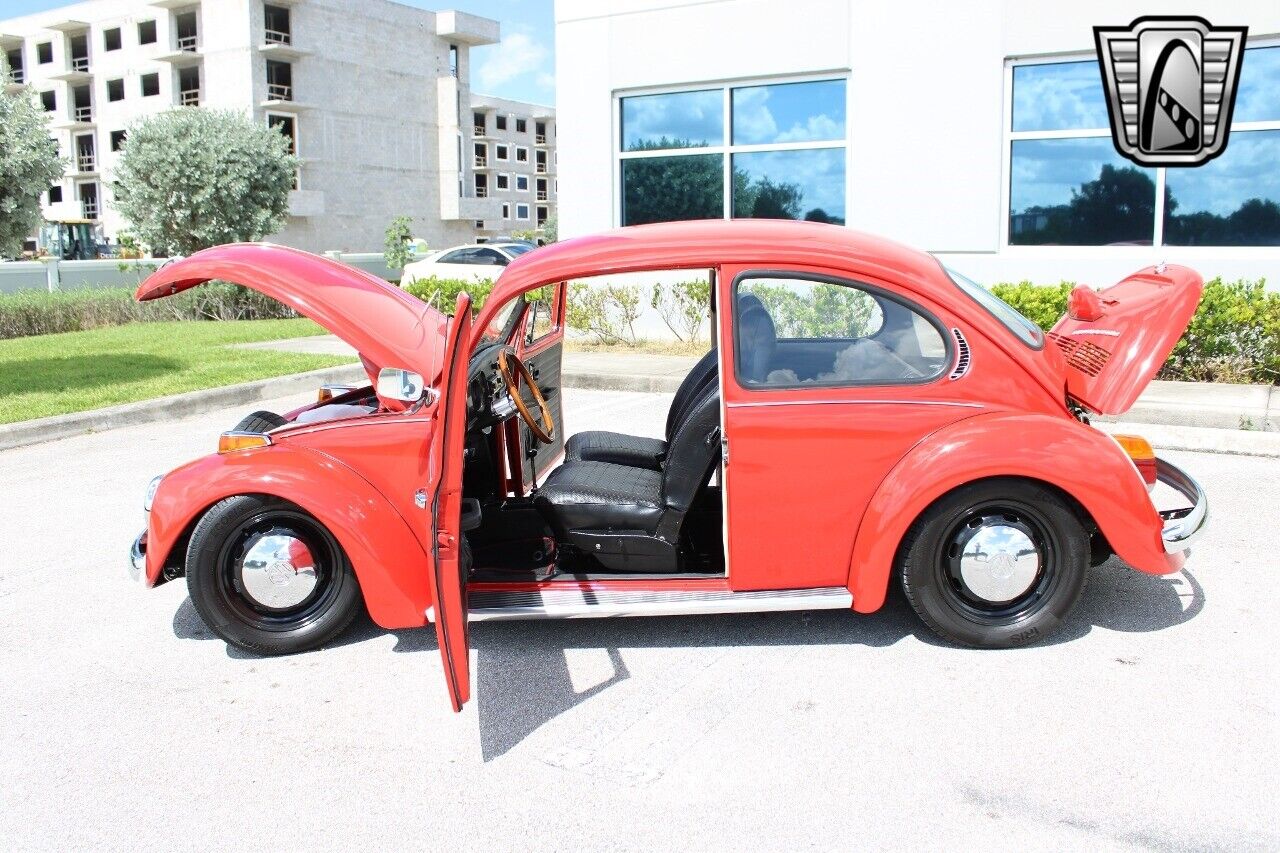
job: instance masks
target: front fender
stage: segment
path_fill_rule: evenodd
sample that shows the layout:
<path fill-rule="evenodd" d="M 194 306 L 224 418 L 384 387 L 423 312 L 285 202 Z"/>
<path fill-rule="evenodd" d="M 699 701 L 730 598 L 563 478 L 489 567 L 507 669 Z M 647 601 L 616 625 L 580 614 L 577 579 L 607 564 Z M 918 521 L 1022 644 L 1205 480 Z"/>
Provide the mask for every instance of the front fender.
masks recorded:
<path fill-rule="evenodd" d="M 146 559 L 146 584 L 154 586 L 175 545 L 209 507 L 223 498 L 243 494 L 266 494 L 289 500 L 312 515 L 332 532 L 351 561 L 371 617 L 380 626 L 391 629 L 425 626 L 425 612 L 432 603 L 429 580 L 432 574 L 430 560 L 404 518 L 373 486 L 345 465 L 322 453 L 283 443 L 259 449 L 204 457 L 165 475 L 155 496 L 149 520 Z"/>
<path fill-rule="evenodd" d="M 1185 558 L 1182 553 L 1166 554 L 1161 537 L 1162 521 L 1130 459 L 1109 436 L 1065 417 L 1008 412 L 974 416 L 939 430 L 921 441 L 891 470 L 870 501 L 854 542 L 849 581 L 855 611 L 873 612 L 883 604 L 899 546 L 911 525 L 930 504 L 950 491 L 969 482 L 996 477 L 1022 477 L 1050 483 L 1071 496 L 1086 510 L 1121 559 L 1145 573 L 1164 574 L 1180 569 Z"/>

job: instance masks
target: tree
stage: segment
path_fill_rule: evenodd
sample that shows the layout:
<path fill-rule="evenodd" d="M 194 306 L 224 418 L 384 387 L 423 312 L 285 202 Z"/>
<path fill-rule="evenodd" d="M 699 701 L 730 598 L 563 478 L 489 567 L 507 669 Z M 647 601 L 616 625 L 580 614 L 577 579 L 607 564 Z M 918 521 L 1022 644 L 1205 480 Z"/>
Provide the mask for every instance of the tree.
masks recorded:
<path fill-rule="evenodd" d="M 7 94 L 0 90 L 0 256 L 19 254 L 23 239 L 37 229 L 41 221 L 39 198 L 64 171 L 64 165 L 58 154 L 57 144 L 46 127 L 46 114 L 36 103 L 29 89 L 23 89 L 14 94 Z"/>
<path fill-rule="evenodd" d="M 709 279 L 693 279 L 670 284 L 655 283 L 652 287 L 649 303 L 659 314 L 666 325 L 680 341 L 692 342 L 697 338 L 708 312 L 710 292 Z"/>
<path fill-rule="evenodd" d="M 286 221 L 289 192 L 299 163 L 289 152 L 290 141 L 283 133 L 236 113 L 202 109 L 182 108 L 154 115 L 129 129 L 117 172 L 115 188 L 116 206 L 140 241 L 159 252 L 186 254 L 221 243 L 258 240 L 281 229 Z"/>

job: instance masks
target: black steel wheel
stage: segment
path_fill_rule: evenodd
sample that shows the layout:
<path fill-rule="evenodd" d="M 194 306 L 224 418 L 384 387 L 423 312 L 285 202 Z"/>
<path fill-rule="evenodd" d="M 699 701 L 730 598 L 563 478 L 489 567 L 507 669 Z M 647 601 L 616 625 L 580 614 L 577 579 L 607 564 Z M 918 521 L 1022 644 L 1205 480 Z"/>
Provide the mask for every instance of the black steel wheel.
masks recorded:
<path fill-rule="evenodd" d="M 314 518 L 288 502 L 261 495 L 243 495 L 225 499 L 209 509 L 193 531 L 187 553 L 187 583 L 192 602 L 208 626 L 228 643 L 255 653 L 272 655 L 299 652 L 322 645 L 346 628 L 359 610 L 360 591 L 351 566 L 334 535 Z"/>
<path fill-rule="evenodd" d="M 1090 559 L 1090 538 L 1074 508 L 1052 488 L 1026 480 L 1001 479 L 978 482 L 958 489 L 933 504 L 912 527 L 899 550 L 899 569 L 907 598 L 925 623 L 941 637 L 965 645 L 996 649 L 1038 642 L 1055 631 L 1083 593 Z"/>

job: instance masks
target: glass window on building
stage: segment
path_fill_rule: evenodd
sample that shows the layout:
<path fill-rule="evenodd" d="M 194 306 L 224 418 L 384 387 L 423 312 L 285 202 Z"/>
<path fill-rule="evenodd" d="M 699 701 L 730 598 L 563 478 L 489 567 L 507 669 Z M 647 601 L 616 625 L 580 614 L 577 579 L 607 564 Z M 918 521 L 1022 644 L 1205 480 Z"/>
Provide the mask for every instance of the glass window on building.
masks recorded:
<path fill-rule="evenodd" d="M 845 79 L 746 85 L 620 98 L 621 223 L 625 225 L 699 218 L 789 218 L 841 224 L 845 223 L 847 138 Z"/>
<path fill-rule="evenodd" d="M 1015 65 L 1012 69 L 1012 102 L 1008 136 L 1009 178 L 1008 241 L 1009 245 L 1201 245 L 1224 246 L 1280 245 L 1280 96 L 1280 47 L 1252 47 L 1245 52 L 1227 149 L 1212 161 L 1194 168 L 1143 168 L 1121 157 L 1113 145 L 1101 78 L 1095 60 Z"/>

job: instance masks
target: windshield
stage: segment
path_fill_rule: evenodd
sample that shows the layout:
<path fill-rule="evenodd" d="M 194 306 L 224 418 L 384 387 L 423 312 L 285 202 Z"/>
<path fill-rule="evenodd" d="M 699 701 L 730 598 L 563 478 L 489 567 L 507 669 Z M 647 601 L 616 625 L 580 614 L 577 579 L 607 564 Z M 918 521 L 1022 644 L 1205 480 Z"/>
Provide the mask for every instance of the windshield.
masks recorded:
<path fill-rule="evenodd" d="M 1039 349 L 1043 346 L 1044 338 L 1042 330 L 1032 321 L 1025 317 L 986 288 L 954 270 L 944 267 L 945 271 L 956 285 L 993 315 L 1029 347 Z"/>
<path fill-rule="evenodd" d="M 503 246 L 503 250 L 513 257 L 518 257 L 532 250 L 535 247 L 524 244 L 510 244 Z"/>
<path fill-rule="evenodd" d="M 519 306 L 523 305 L 524 301 L 523 295 L 518 295 L 507 302 L 494 316 L 479 338 L 481 344 L 488 344 L 506 340 L 511 330 L 511 323 L 514 319 L 514 313 Z"/>

